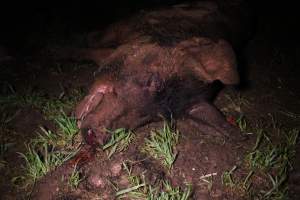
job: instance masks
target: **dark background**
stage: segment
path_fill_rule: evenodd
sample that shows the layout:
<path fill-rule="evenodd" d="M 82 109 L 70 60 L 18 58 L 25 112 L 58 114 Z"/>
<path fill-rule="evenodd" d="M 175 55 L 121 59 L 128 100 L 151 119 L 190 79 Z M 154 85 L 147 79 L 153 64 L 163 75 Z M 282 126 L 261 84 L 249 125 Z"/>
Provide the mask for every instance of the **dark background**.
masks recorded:
<path fill-rule="evenodd" d="M 36 46 L 42 45 L 49 37 L 56 36 L 54 37 L 68 38 L 71 34 L 90 31 L 100 29 L 117 20 L 133 13 L 140 9 L 147 9 L 158 6 L 185 2 L 181 0 L 140 0 L 116 1 L 118 0 L 102 1 L 96 1 L 98 2 L 86 1 L 77 2 L 73 1 L 66 2 L 46 1 L 31 2 L 29 1 L 11 1 L 8 3 L 2 2 L 0 9 L 1 17 L 0 15 L 1 31 L 0 44 L 15 49 L 22 48 L 29 45 L 28 39 L 35 38 Z M 256 30 L 262 30 L 275 40 L 285 46 L 294 47 L 298 42 L 299 13 L 298 8 L 294 3 L 286 1 L 274 1 L 270 2 L 266 1 L 250 0 L 246 2 L 252 10 L 255 17 L 256 25 Z M 222 3 L 227 2 L 223 0 Z"/>

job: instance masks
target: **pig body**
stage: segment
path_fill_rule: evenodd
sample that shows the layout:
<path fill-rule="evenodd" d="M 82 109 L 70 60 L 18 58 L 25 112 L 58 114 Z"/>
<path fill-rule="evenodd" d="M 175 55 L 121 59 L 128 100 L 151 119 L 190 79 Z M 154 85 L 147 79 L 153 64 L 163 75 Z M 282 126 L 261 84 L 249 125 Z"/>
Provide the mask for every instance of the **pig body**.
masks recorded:
<path fill-rule="evenodd" d="M 178 117 L 184 116 L 189 117 L 198 123 L 204 123 L 213 128 L 217 134 L 230 137 L 234 129 L 226 121 L 220 112 L 211 105 L 212 99 L 224 85 L 238 84 L 239 79 L 235 54 L 232 46 L 229 42 L 238 32 L 236 27 L 231 27 L 230 18 L 220 11 L 218 5 L 212 2 L 200 2 L 193 5 L 188 4 L 141 13 L 129 19 L 111 26 L 98 38 L 94 35 L 90 41 L 97 41 L 98 50 L 84 51 L 82 57 L 94 60 L 100 66 L 95 75 L 95 81 L 88 94 L 78 105 L 75 112 L 78 124 L 88 144 L 93 145 L 103 144 L 107 139 L 106 129 L 124 128 L 133 129 L 157 119 L 158 115 Z"/>

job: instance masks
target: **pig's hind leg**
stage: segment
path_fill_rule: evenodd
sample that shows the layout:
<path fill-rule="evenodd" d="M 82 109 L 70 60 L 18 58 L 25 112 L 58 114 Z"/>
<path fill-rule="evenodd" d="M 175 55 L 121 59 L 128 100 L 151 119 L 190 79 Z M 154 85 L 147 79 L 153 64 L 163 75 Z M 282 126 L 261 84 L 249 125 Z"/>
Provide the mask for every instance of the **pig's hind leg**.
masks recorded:
<path fill-rule="evenodd" d="M 195 125 L 199 128 L 201 132 L 218 136 L 224 137 L 227 139 L 235 141 L 241 141 L 246 139 L 242 134 L 238 128 L 232 125 L 228 122 L 227 121 L 223 114 L 213 105 L 205 101 L 201 101 L 192 106 L 191 108 L 187 110 L 188 118 L 192 119 L 195 123 L 193 124 Z"/>

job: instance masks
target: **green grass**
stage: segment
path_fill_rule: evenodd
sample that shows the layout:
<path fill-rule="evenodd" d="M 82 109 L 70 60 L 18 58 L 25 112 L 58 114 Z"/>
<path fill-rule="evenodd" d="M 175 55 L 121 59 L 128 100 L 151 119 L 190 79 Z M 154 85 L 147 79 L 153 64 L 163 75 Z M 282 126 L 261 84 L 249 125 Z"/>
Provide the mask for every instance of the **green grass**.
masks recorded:
<path fill-rule="evenodd" d="M 51 97 L 45 94 L 37 92 L 33 92 L 30 88 L 28 91 L 21 94 L 17 93 L 14 91 L 10 94 L 4 96 L 0 96 L 0 104 L 6 107 L 16 107 L 20 108 L 27 107 L 31 107 L 40 110 L 48 120 L 53 120 L 62 113 L 60 112 L 67 110 L 71 110 L 74 106 L 83 96 L 83 92 L 79 90 L 75 89 L 70 91 L 69 95 L 65 95 L 64 92 L 57 98 Z"/>
<path fill-rule="evenodd" d="M 178 187 L 172 187 L 170 183 L 168 181 L 164 181 L 166 182 L 163 182 L 163 187 L 162 191 L 160 191 L 156 189 L 149 189 L 149 193 L 147 195 L 147 200 L 189 200 L 192 194 L 191 186 L 189 184 L 185 190 L 182 190 Z"/>
<path fill-rule="evenodd" d="M 60 136 L 66 141 L 68 142 L 72 141 L 78 132 L 79 130 L 76 123 L 76 119 L 73 117 L 68 117 L 64 112 L 60 112 L 62 113 L 56 118 L 54 120 L 58 126 L 60 131 L 59 132 Z"/>
<path fill-rule="evenodd" d="M 42 94 L 29 92 L 23 95 L 22 95 L 15 93 L 8 95 L 4 96 L 0 96 L 0 104 L 4 106 L 15 106 L 24 107 L 28 106 L 37 107 L 42 107 L 43 104 L 45 100 L 45 98 Z"/>
<path fill-rule="evenodd" d="M 127 130 L 123 128 L 120 128 L 113 131 L 107 130 L 111 135 L 110 139 L 102 148 L 103 150 L 107 152 L 109 159 L 114 153 L 121 152 L 127 149 L 132 140 L 133 140 L 134 136 L 133 132 L 129 130 Z"/>
<path fill-rule="evenodd" d="M 175 161 L 177 156 L 177 154 L 175 150 L 175 146 L 177 145 L 179 136 L 179 132 L 172 127 L 166 122 L 165 121 L 163 128 L 155 131 L 151 131 L 151 134 L 149 139 L 145 139 L 145 144 L 144 151 L 148 153 L 153 157 L 157 159 L 161 160 L 163 165 L 170 169 Z"/>
<path fill-rule="evenodd" d="M 209 191 L 211 191 L 213 184 L 214 176 L 218 175 L 216 174 L 218 173 L 209 173 L 211 174 L 207 174 L 200 177 L 200 180 L 206 185 L 207 185 L 208 192 Z M 202 184 L 203 183 L 199 184 L 202 185 Z"/>
<path fill-rule="evenodd" d="M 45 144 L 53 146 L 57 146 L 59 139 L 59 135 L 58 135 L 50 130 L 46 130 L 44 127 L 40 127 L 40 131 L 37 132 L 37 137 L 31 140 L 31 143 L 35 146 L 43 146 Z"/>
<path fill-rule="evenodd" d="M 82 92 L 78 90 L 70 90 L 67 96 L 64 91 L 58 98 L 50 97 L 47 94 L 36 92 L 31 89 L 26 90 L 22 94 L 14 91 L 10 85 L 10 93 L 4 96 L 0 96 L 0 104 L 3 105 L 1 111 L 9 110 L 10 112 L 13 111 L 28 107 L 39 110 L 43 114 L 45 118 L 52 121 L 56 126 L 56 131 L 52 131 L 45 128 L 41 127 L 36 138 L 34 138 L 25 144 L 26 151 L 18 154 L 24 159 L 25 163 L 23 167 L 24 174 L 13 178 L 12 181 L 18 185 L 26 187 L 33 184 L 37 180 L 73 156 L 78 150 L 78 143 L 74 144 L 73 141 L 78 132 L 75 119 L 66 115 L 65 112 L 73 109 L 75 104 L 82 96 Z M 0 129 L 6 129 L 7 125 L 15 115 L 7 115 L 5 112 L 1 112 L 0 123 Z M 1 158 L 1 166 L 5 164 Z"/>
<path fill-rule="evenodd" d="M 5 137 L 6 137 L 9 131 L 7 127 L 9 122 L 11 121 L 11 117 L 8 113 L 3 110 L 5 109 L 0 109 L 0 137 L 1 135 L 0 144 L 0 158 L 4 156 L 4 154 L 12 144 L 12 143 L 7 142 Z"/>
<path fill-rule="evenodd" d="M 3 107 L 1 108 L 0 109 L 0 129 L 4 129 L 8 127 L 6 126 L 11 122 L 15 115 L 16 114 L 12 114 L 7 112 L 6 111 Z"/>
<path fill-rule="evenodd" d="M 123 162 L 122 166 L 124 167 L 122 168 L 126 171 L 128 178 L 128 180 L 130 185 L 128 188 L 122 189 L 117 189 L 116 196 L 119 199 L 125 198 L 136 199 L 145 199 L 146 197 L 147 189 L 144 175 L 143 173 L 138 176 L 134 175 L 133 176 L 132 168 L 131 166 L 127 166 L 129 165 L 125 162 Z"/>
<path fill-rule="evenodd" d="M 3 108 L 0 108 L 0 170 L 6 167 L 7 163 L 5 160 L 5 156 L 8 150 L 15 144 L 11 138 L 10 137 L 10 136 L 12 132 L 8 127 L 8 123 L 13 119 L 13 116 L 5 111 Z"/>
<path fill-rule="evenodd" d="M 42 146 L 36 147 L 35 145 L 31 145 L 31 144 L 26 145 L 27 151 L 25 154 L 21 153 L 19 153 L 24 159 L 26 163 L 24 167 L 25 171 L 25 177 L 29 182 L 27 183 L 31 184 L 33 183 L 40 178 L 45 175 L 56 167 L 60 165 L 64 162 L 68 160 L 75 155 L 76 152 L 72 152 L 64 153 L 60 150 L 56 150 L 54 146 L 50 146 L 46 143 L 45 142 Z"/>
<path fill-rule="evenodd" d="M 235 170 L 235 166 L 232 170 L 223 172 L 222 181 L 224 185 L 231 188 L 236 191 L 243 191 L 251 199 L 269 199 L 276 200 L 287 199 L 288 184 L 287 186 L 288 175 L 292 168 L 292 161 L 296 154 L 295 147 L 299 134 L 299 129 L 294 129 L 288 130 L 283 128 L 279 129 L 274 126 L 272 127 L 275 131 L 279 131 L 280 138 L 273 139 L 268 135 L 268 131 L 263 129 L 257 129 L 257 138 L 253 148 L 249 151 L 245 157 L 245 164 L 244 169 L 248 171 L 246 177 L 236 177 L 235 181 L 232 176 Z"/>
<path fill-rule="evenodd" d="M 0 142 L 0 158 L 4 157 L 5 153 L 7 152 L 10 147 L 14 145 L 14 143 L 6 143 Z"/>
<path fill-rule="evenodd" d="M 69 117 L 64 113 L 72 110 L 77 102 L 82 98 L 83 94 L 80 90 L 74 89 L 66 92 L 62 92 L 58 97 L 50 96 L 47 94 L 36 91 L 30 88 L 20 93 L 15 91 L 11 85 L 8 85 L 9 89 L 5 95 L 0 95 L 1 112 L 0 119 L 0 137 L 9 137 L 0 140 L 1 144 L 0 147 L 1 153 L 5 154 L 12 139 L 9 135 L 12 130 L 7 126 L 20 110 L 28 107 L 41 112 L 46 120 L 53 122 L 55 126 L 55 131 L 49 130 L 41 126 L 36 137 L 25 143 L 25 150 L 19 153 L 20 157 L 24 159 L 24 164 L 20 167 L 20 171 L 16 173 L 17 175 L 11 179 L 12 183 L 19 188 L 24 188 L 27 192 L 35 183 L 38 180 L 46 174 L 74 156 L 78 151 L 80 147 L 77 136 L 78 130 L 74 117 Z M 76 187 L 77 181 L 78 181 L 76 172 L 71 176 L 72 187 Z M 6 163 L 1 154 L 0 160 L 0 168 L 6 167 Z"/>
<path fill-rule="evenodd" d="M 57 146 L 64 146 L 71 143 L 76 135 L 78 134 L 79 130 L 77 127 L 75 118 L 73 117 L 68 117 L 64 112 L 60 112 L 62 113 L 55 119 L 54 120 L 58 128 L 56 133 L 55 133 L 50 130 L 46 130 L 45 128 L 41 127 L 40 128 L 40 132 L 38 132 L 38 137 L 34 139 L 32 139 L 32 142 L 36 144 L 42 144 L 46 143 L 50 145 Z"/>
<path fill-rule="evenodd" d="M 73 89 L 68 96 L 63 93 L 58 97 L 60 98 L 48 98 L 44 99 L 44 101 L 41 107 L 35 107 L 40 110 L 41 110 L 44 115 L 45 115 L 47 119 L 54 120 L 59 117 L 61 116 L 61 115 L 64 111 L 73 109 L 75 105 L 83 96 L 83 95 L 82 91 L 75 89 Z"/>
<path fill-rule="evenodd" d="M 248 129 L 248 125 L 246 120 L 244 116 L 242 115 L 236 119 L 236 123 L 239 128 L 240 128 L 241 132 L 245 133 Z"/>
<path fill-rule="evenodd" d="M 295 113 L 290 111 L 286 109 L 282 109 L 278 112 L 289 118 L 290 119 L 294 120 L 299 122 L 300 120 L 300 115 L 299 113 Z"/>
<path fill-rule="evenodd" d="M 14 145 L 14 143 L 2 142 L 0 140 L 0 170 L 6 167 L 7 163 L 4 158 L 5 155 L 9 148 Z"/>
<path fill-rule="evenodd" d="M 77 166 L 75 166 L 68 180 L 68 184 L 73 190 L 78 188 L 79 184 L 79 183 L 83 181 L 83 177 L 82 179 L 79 170 L 78 172 Z"/>
<path fill-rule="evenodd" d="M 229 102 L 228 108 L 231 110 L 233 110 L 239 113 L 242 113 L 244 107 L 249 107 L 250 105 L 250 103 L 246 96 L 244 96 L 240 93 L 236 93 L 238 94 L 226 94 L 225 96 Z"/>
<path fill-rule="evenodd" d="M 257 138 L 256 144 L 252 152 L 249 153 L 246 157 L 246 161 L 249 167 L 254 174 L 261 174 L 269 184 L 269 189 L 261 190 L 258 196 L 261 196 L 265 199 L 278 199 L 287 198 L 287 181 L 288 175 L 292 167 L 291 163 L 295 155 L 295 147 L 299 133 L 298 129 L 286 130 L 281 129 L 281 133 L 284 137 L 279 144 L 274 144 L 264 131 L 260 131 L 260 132 Z"/>
<path fill-rule="evenodd" d="M 0 170 L 6 167 L 7 163 L 6 161 L 0 158 Z"/>
<path fill-rule="evenodd" d="M 281 172 L 288 171 L 288 168 L 291 168 L 291 161 L 295 154 L 295 147 L 299 133 L 298 129 L 293 129 L 288 131 L 281 130 L 284 137 L 280 144 L 273 144 L 271 140 L 263 130 L 260 130 L 257 138 L 255 146 L 252 152 L 249 153 L 246 158 L 248 162 L 251 169 L 254 170 L 258 169 L 261 170 L 268 171 L 273 168 L 277 169 Z"/>
<path fill-rule="evenodd" d="M 187 200 L 191 198 L 192 193 L 192 189 L 190 185 L 189 184 L 185 190 L 183 190 L 179 187 L 172 187 L 172 185 L 167 181 L 162 181 L 160 185 L 160 187 L 154 187 L 146 183 L 145 179 L 143 174 L 139 175 L 140 176 L 133 175 L 132 170 L 124 161 L 123 163 L 123 167 L 127 173 L 129 182 L 130 183 L 130 187 L 116 191 L 116 197 L 119 199 L 127 198 L 131 199 L 150 200 Z"/>
<path fill-rule="evenodd" d="M 237 166 L 234 166 L 230 171 L 226 171 L 222 174 L 221 181 L 222 179 L 222 184 L 227 187 L 234 187 L 236 183 L 234 181 L 232 175 L 233 177 L 233 172 L 236 170 Z"/>
<path fill-rule="evenodd" d="M 31 140 L 30 143 L 26 144 L 26 153 L 19 153 L 25 161 L 25 166 L 23 166 L 25 175 L 19 177 L 15 177 L 14 180 L 26 180 L 24 184 L 25 187 L 34 183 L 43 176 L 60 165 L 74 156 L 79 150 L 77 146 L 70 144 L 72 138 L 78 133 L 77 128 L 75 130 L 75 119 L 68 117 L 63 113 L 60 118 L 57 119 L 58 128 L 57 133 L 50 130 L 46 130 L 45 128 L 41 127 L 37 137 Z M 75 179 L 72 183 L 76 183 Z M 77 177 L 72 177 L 74 179 Z M 73 175 L 76 176 L 76 174 Z"/>

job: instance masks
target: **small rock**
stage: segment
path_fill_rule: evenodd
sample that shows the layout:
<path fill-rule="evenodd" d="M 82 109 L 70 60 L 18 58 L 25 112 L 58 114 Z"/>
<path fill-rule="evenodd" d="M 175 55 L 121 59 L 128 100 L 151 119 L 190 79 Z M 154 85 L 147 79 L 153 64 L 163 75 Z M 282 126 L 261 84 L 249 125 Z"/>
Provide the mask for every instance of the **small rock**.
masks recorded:
<path fill-rule="evenodd" d="M 120 163 L 114 163 L 111 168 L 111 172 L 113 176 L 117 176 L 121 174 L 120 173 L 122 169 L 122 167 Z"/>
<path fill-rule="evenodd" d="M 100 188 L 104 188 L 105 186 L 105 182 L 101 177 L 97 176 L 91 176 L 90 178 L 89 176 L 88 183 L 95 187 Z"/>

